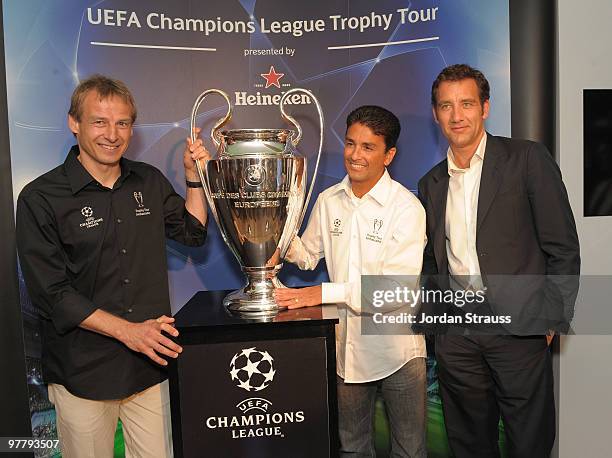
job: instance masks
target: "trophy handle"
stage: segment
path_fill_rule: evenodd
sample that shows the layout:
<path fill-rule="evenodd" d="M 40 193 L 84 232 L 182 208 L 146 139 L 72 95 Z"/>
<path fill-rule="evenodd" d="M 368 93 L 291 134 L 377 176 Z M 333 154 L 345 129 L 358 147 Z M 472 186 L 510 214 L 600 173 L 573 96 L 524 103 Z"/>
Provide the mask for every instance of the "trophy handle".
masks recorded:
<path fill-rule="evenodd" d="M 214 93 L 222 96 L 227 103 L 228 108 L 225 116 L 219 119 L 215 124 L 211 130 L 211 138 L 217 148 L 220 146 L 220 134 L 219 129 L 231 119 L 232 115 L 232 106 L 228 95 L 224 91 L 216 89 L 209 89 L 200 94 L 193 105 L 190 124 L 190 134 L 192 142 L 195 142 L 196 138 L 195 131 L 195 125 L 197 112 L 202 102 L 209 94 Z"/>
<path fill-rule="evenodd" d="M 197 139 L 195 127 L 197 112 L 202 102 L 209 94 L 214 93 L 222 96 L 227 103 L 228 108 L 225 116 L 219 119 L 215 124 L 211 130 L 211 138 L 216 147 L 219 148 L 221 142 L 219 129 L 231 119 L 232 113 L 232 107 L 229 97 L 224 91 L 216 89 L 209 89 L 200 94 L 193 105 L 190 122 L 190 136 L 192 143 Z M 208 174 L 205 174 L 200 160 L 195 160 L 196 166 L 202 185 L 204 193 L 212 213 L 218 224 L 218 218 L 208 182 Z"/>
<path fill-rule="evenodd" d="M 294 88 L 284 93 L 279 103 L 281 113 L 284 119 L 288 121 L 297 128 L 298 134 L 296 138 L 292 142 L 294 146 L 297 146 L 302 136 L 302 131 L 301 127 L 294 118 L 286 113 L 285 110 L 284 103 L 288 96 L 295 93 L 300 92 L 307 94 L 314 102 L 316 106 L 319 118 L 320 132 L 320 139 L 318 152 L 310 187 L 305 200 L 303 208 L 296 227 L 296 233 L 299 231 L 309 203 L 315 183 L 323 145 L 324 135 L 324 118 L 322 109 L 320 103 L 311 91 L 301 88 Z"/>

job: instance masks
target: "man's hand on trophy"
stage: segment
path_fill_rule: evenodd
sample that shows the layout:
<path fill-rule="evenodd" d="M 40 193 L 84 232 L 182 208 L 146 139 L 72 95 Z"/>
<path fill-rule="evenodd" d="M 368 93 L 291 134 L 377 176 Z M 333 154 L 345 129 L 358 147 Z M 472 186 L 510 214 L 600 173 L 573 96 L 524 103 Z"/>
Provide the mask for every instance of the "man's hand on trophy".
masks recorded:
<path fill-rule="evenodd" d="M 275 289 L 275 297 L 277 304 L 281 307 L 286 307 L 289 309 L 293 309 L 321 305 L 322 301 L 322 285 L 314 286 L 302 288 L 279 288 Z"/>
<path fill-rule="evenodd" d="M 189 136 L 186 140 L 186 147 L 184 153 L 184 163 L 186 178 L 187 181 L 200 181 L 195 163 L 196 159 L 202 161 L 202 166 L 204 166 L 207 161 L 211 159 L 211 156 L 204 146 L 201 138 L 199 136 L 201 131 L 200 127 L 195 129 L 197 137 L 196 141 L 192 142 Z"/>
<path fill-rule="evenodd" d="M 265 267 L 273 267 L 279 264 L 280 262 L 280 250 L 278 247 L 267 262 L 266 261 Z"/>

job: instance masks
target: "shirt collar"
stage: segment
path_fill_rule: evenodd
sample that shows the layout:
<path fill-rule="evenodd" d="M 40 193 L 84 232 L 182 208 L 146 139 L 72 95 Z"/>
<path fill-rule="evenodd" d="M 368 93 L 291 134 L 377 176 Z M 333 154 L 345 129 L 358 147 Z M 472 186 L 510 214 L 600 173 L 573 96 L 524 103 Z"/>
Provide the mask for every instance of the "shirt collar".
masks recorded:
<path fill-rule="evenodd" d="M 73 196 L 89 184 L 96 181 L 83 166 L 78 159 L 80 152 L 78 145 L 74 145 L 70 150 L 64 162 L 64 167 L 71 189 Z M 121 171 L 121 175 L 117 181 L 117 184 L 121 184 L 132 171 L 132 169 L 128 161 L 122 157 L 120 160 Z"/>
<path fill-rule="evenodd" d="M 71 189 L 73 195 L 77 193 L 86 186 L 95 180 L 83 166 L 78 159 L 79 151 L 78 145 L 73 145 L 69 152 L 64 163 L 64 167 Z"/>
<path fill-rule="evenodd" d="M 386 168 L 382 176 L 370 191 L 363 196 L 362 200 L 370 196 L 382 206 L 385 206 L 391 193 L 392 180 Z M 354 197 L 348 175 L 345 175 L 337 191 L 344 191 L 346 195 L 350 198 Z"/>
<path fill-rule="evenodd" d="M 486 132 L 485 132 L 475 152 L 470 161 L 470 168 L 478 161 L 483 161 L 485 153 L 487 136 Z M 457 166 L 454 160 L 454 154 L 449 145 L 447 152 L 448 174 L 451 176 L 457 173 L 465 173 L 467 169 L 463 169 Z"/>

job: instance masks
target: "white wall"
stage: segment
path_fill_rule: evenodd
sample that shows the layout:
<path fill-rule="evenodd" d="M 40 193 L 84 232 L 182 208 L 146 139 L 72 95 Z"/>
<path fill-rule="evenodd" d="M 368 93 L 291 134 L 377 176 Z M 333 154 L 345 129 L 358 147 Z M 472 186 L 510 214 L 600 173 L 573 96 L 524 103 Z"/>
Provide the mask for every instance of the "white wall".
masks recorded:
<path fill-rule="evenodd" d="M 582 274 L 612 275 L 612 217 L 583 217 L 583 144 L 582 89 L 587 88 L 612 88 L 612 2 L 608 0 L 558 0 L 558 90 L 557 129 L 560 164 L 576 219 L 581 244 L 582 264 Z M 591 457 L 595 458 L 611 456 L 612 434 L 612 336 L 582 336 L 563 337 L 561 341 L 559 416 L 559 458 Z"/>

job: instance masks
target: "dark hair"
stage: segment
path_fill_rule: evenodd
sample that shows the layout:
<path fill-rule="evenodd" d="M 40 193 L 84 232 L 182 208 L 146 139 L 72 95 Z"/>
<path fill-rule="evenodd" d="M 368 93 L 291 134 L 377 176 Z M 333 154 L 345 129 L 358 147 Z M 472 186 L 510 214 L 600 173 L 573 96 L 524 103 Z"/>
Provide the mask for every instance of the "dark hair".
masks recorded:
<path fill-rule="evenodd" d="M 431 94 L 431 104 L 435 107 L 437 103 L 437 92 L 440 84 L 445 81 L 449 81 L 453 82 L 468 79 L 472 79 L 476 82 L 479 92 L 479 97 L 481 105 L 490 98 L 490 88 L 489 83 L 482 72 L 466 64 L 457 64 L 448 66 L 439 73 L 432 85 Z"/>
<path fill-rule="evenodd" d="M 376 134 L 384 137 L 386 152 L 391 148 L 395 147 L 400 134 L 401 128 L 399 120 L 393 113 L 386 109 L 378 106 L 366 105 L 353 110 L 348 116 L 346 121 L 347 131 L 354 123 L 361 123 L 369 128 Z"/>
<path fill-rule="evenodd" d="M 133 123 L 136 120 L 137 112 L 133 97 L 127 86 L 122 82 L 99 74 L 95 74 L 80 82 L 80 83 L 75 89 L 71 98 L 71 102 L 68 114 L 77 121 L 81 121 L 83 103 L 85 98 L 90 91 L 96 91 L 102 100 L 114 96 L 121 98 L 131 109 L 131 119 Z"/>

